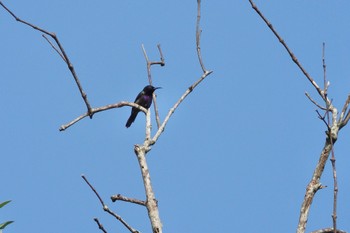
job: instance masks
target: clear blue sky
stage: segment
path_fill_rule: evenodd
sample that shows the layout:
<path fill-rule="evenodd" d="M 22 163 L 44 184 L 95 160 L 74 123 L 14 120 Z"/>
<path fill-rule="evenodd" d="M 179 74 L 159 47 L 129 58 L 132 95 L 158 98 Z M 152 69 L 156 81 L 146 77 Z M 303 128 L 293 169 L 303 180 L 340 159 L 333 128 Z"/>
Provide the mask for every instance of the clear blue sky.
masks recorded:
<path fill-rule="evenodd" d="M 317 117 L 314 106 L 304 95 L 305 90 L 319 100 L 314 90 L 263 22 L 251 8 L 248 1 L 204 1 L 202 5 L 202 49 L 205 66 L 215 72 L 192 93 L 174 114 L 161 137 L 148 156 L 151 175 L 165 232 L 236 232 L 253 233 L 261 231 L 278 232 L 295 232 L 306 185 L 310 179 L 325 140 L 325 125 Z M 38 32 L 15 21 L 8 13 L 0 9 L 0 70 L 1 142 L 0 201 L 11 199 L 12 203 L 1 210 L 0 221 L 15 220 L 3 233 L 32 232 L 48 233 L 71 232 L 100 232 L 92 219 L 97 216 L 109 232 L 128 232 L 125 228 L 102 210 L 99 201 L 80 177 L 83 173 L 97 189 L 107 204 L 140 232 L 150 232 L 146 209 L 126 203 L 110 203 L 110 196 L 119 193 L 144 200 L 144 192 L 139 169 L 132 145 L 143 142 L 144 135 L 144 117 L 141 113 L 130 129 L 124 127 L 130 112 L 129 107 L 96 114 L 92 120 L 85 119 L 64 132 L 58 132 L 59 127 L 85 112 L 85 106 L 65 64 Z M 141 46 L 143 42 L 152 61 L 159 58 L 156 47 L 157 43 L 161 43 L 167 66 L 152 68 L 154 84 L 164 88 L 157 91 L 161 120 L 179 97 L 201 74 L 195 48 L 196 1 L 64 1 L 60 0 L 10 1 L 4 3 L 20 17 L 57 34 L 70 58 L 94 108 L 123 100 L 133 101 L 138 92 L 147 84 L 147 73 Z M 326 42 L 327 76 L 331 83 L 329 94 L 340 111 L 350 89 L 350 39 L 348 1 L 281 1 L 273 0 L 256 2 L 315 80 L 322 85 L 322 43 Z M 339 186 L 338 209 L 338 227 L 345 230 L 350 230 L 350 165 L 349 150 L 350 131 L 348 126 L 341 131 L 335 148 Z M 310 212 L 307 231 L 331 226 L 333 183 L 330 163 L 327 163 L 321 183 L 329 187 L 318 192 Z"/>

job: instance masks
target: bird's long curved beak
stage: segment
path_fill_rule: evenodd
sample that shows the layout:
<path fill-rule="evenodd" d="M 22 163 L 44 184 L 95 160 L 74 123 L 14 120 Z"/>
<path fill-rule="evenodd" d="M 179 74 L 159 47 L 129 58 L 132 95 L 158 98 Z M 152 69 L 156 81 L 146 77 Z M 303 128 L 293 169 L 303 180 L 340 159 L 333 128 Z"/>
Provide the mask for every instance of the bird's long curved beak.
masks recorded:
<path fill-rule="evenodd" d="M 155 87 L 154 90 L 163 88 L 161 87 Z"/>

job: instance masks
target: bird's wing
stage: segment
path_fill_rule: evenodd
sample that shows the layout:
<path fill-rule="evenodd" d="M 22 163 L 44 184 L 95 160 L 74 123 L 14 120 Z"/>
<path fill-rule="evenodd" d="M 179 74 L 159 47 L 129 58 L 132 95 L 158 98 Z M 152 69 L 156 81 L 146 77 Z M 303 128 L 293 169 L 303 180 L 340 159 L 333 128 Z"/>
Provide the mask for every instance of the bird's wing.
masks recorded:
<path fill-rule="evenodd" d="M 144 96 L 144 91 L 141 91 L 137 96 L 134 101 L 136 104 L 137 100 L 139 100 L 140 99 L 143 94 Z"/>

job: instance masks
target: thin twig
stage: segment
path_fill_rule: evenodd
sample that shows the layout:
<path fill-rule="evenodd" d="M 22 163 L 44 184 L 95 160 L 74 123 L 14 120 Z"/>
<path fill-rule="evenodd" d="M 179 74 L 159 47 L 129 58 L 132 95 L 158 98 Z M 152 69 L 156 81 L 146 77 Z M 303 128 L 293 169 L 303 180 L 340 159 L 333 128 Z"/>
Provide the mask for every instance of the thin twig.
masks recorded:
<path fill-rule="evenodd" d="M 325 95 L 327 96 L 328 86 L 329 88 L 329 82 L 327 82 L 326 69 L 325 54 L 325 44 L 323 41 L 322 52 L 322 60 L 323 72 L 324 86 L 324 90 L 323 90 Z"/>
<path fill-rule="evenodd" d="M 331 153 L 332 155 L 330 160 L 332 165 L 332 171 L 334 183 L 333 208 L 332 218 L 333 222 L 333 233 L 337 233 L 337 199 L 338 187 L 336 171 L 336 162 L 334 150 L 333 142 L 330 124 L 330 118 L 329 111 L 330 105 L 326 101 L 327 107 L 327 111 L 326 111 L 328 131 L 330 142 L 332 145 Z M 326 77 L 326 72 L 325 51 L 325 43 L 323 43 L 322 56 L 323 69 L 324 85 L 324 90 L 325 96 L 327 96 L 328 84 Z"/>
<path fill-rule="evenodd" d="M 317 109 L 316 111 L 318 115 L 318 118 L 322 120 L 325 124 L 327 128 L 328 131 L 332 130 L 331 129 L 331 127 L 330 127 L 328 122 L 325 120 L 325 116 L 322 116 Z"/>
<path fill-rule="evenodd" d="M 336 161 L 335 156 L 334 149 L 332 146 L 332 156 L 330 160 L 332 165 L 333 174 L 334 186 L 333 193 L 334 191 L 333 200 L 333 211 L 332 216 L 334 233 L 338 232 L 337 231 L 337 202 L 338 186 L 336 168 Z"/>
<path fill-rule="evenodd" d="M 113 202 L 118 201 L 118 200 L 132 203 L 144 206 L 146 205 L 146 202 L 138 199 L 126 197 L 121 195 L 122 194 L 119 194 L 111 196 L 112 203 Z"/>
<path fill-rule="evenodd" d="M 207 73 L 207 71 L 204 65 L 203 59 L 202 59 L 200 43 L 201 35 L 202 31 L 200 27 L 201 11 L 201 0 L 197 0 L 197 14 L 196 31 L 196 44 L 197 54 L 201 68 L 202 68 L 203 73 Z"/>
<path fill-rule="evenodd" d="M 306 91 L 305 94 L 311 102 L 319 108 L 325 111 L 328 109 L 324 107 L 319 104 L 314 100 L 312 98 Z"/>
<path fill-rule="evenodd" d="M 104 232 L 104 233 L 108 233 L 107 232 L 104 228 L 102 224 L 99 222 L 98 218 L 94 218 L 94 220 L 97 224 L 100 230 Z"/>
<path fill-rule="evenodd" d="M 67 61 L 65 59 L 65 58 L 61 52 L 57 49 L 47 37 L 45 34 L 42 34 L 42 35 L 51 46 L 59 55 L 63 60 L 66 64 Z"/>
<path fill-rule="evenodd" d="M 103 200 L 100 196 L 98 192 L 96 190 L 90 183 L 84 175 L 81 176 L 95 194 L 99 200 L 102 206 L 104 211 L 105 211 L 114 217 L 124 225 L 130 232 L 134 233 L 138 233 L 140 232 L 134 229 L 123 219 L 117 214 L 110 210 L 106 204 L 105 204 Z"/>
<path fill-rule="evenodd" d="M 165 60 L 161 49 L 161 45 L 159 44 L 157 44 L 157 47 L 160 54 L 160 57 L 161 61 L 156 64 L 160 64 L 161 66 L 165 66 Z"/>
<path fill-rule="evenodd" d="M 331 160 L 333 173 L 334 186 L 333 205 L 333 211 L 332 215 L 333 225 L 333 232 L 336 233 L 337 231 L 337 220 L 336 222 L 337 216 L 337 198 L 338 188 L 336 170 L 335 161 L 336 161 L 335 157 L 334 148 L 332 145 L 331 155 L 332 154 Z M 326 97 L 327 95 L 327 90 L 329 85 L 326 78 L 326 72 L 325 51 L 325 43 L 323 43 L 322 56 L 323 69 L 324 85 L 324 91 Z M 325 114 L 327 118 L 328 134 L 329 135 L 331 135 L 331 134 L 330 119 L 329 110 L 330 106 L 328 102 L 326 102 L 327 106 L 327 110 Z M 333 146 L 333 141 L 332 136 L 329 137 L 331 143 Z"/>
<path fill-rule="evenodd" d="M 91 112 L 91 107 L 86 94 L 83 89 L 76 73 L 73 65 L 70 61 L 69 58 L 60 42 L 56 34 L 43 29 L 37 26 L 23 20 L 18 17 L 11 11 L 0 1 L 0 5 L 13 17 L 15 18 L 15 20 L 43 33 L 51 37 L 56 43 L 58 47 L 57 49 L 51 42 L 50 43 L 47 37 L 44 37 L 54 49 L 63 59 L 67 65 L 76 83 L 87 108 L 87 112 L 89 113 L 90 117 L 92 117 Z"/>
<path fill-rule="evenodd" d="M 95 194 L 99 200 L 101 204 L 103 207 L 104 209 L 106 205 L 105 205 L 103 200 L 100 196 L 96 190 L 90 183 L 84 175 L 81 175 L 81 176 L 91 189 Z"/>

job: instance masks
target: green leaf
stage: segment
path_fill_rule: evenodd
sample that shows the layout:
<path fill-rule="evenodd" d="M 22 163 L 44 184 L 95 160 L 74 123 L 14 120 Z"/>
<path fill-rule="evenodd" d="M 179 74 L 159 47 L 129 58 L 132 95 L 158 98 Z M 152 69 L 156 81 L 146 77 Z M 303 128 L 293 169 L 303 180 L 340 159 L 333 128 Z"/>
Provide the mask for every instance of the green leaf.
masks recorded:
<path fill-rule="evenodd" d="M 3 229 L 8 225 L 14 222 L 15 221 L 8 221 L 6 222 L 5 222 L 1 224 L 0 225 L 0 230 Z"/>
<path fill-rule="evenodd" d="M 8 201 L 6 201 L 2 203 L 0 203 L 0 208 L 1 208 L 10 202 L 12 201 L 10 200 Z"/>

